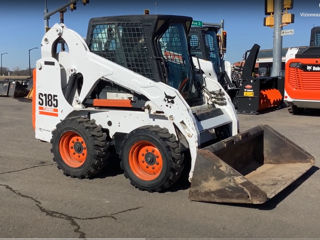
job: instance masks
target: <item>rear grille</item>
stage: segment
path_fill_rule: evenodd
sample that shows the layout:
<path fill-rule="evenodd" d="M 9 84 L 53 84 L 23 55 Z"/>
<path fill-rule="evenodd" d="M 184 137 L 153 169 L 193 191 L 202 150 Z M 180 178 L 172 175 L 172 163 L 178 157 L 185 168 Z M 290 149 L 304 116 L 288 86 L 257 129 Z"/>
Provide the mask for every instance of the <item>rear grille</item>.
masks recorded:
<path fill-rule="evenodd" d="M 289 68 L 289 77 L 288 82 L 291 86 L 292 88 L 299 89 L 299 90 L 303 88 L 301 88 L 300 80 L 299 69 L 297 68 Z"/>
<path fill-rule="evenodd" d="M 303 88 L 303 89 L 308 90 L 320 90 L 320 73 L 314 74 L 316 73 L 302 72 L 301 70 L 300 77 L 301 75 L 301 80 Z"/>
<path fill-rule="evenodd" d="M 307 72 L 302 70 L 298 68 L 291 68 L 290 66 L 289 71 L 289 77 L 288 82 L 292 88 L 296 89 L 297 90 L 320 90 L 320 72 Z"/>

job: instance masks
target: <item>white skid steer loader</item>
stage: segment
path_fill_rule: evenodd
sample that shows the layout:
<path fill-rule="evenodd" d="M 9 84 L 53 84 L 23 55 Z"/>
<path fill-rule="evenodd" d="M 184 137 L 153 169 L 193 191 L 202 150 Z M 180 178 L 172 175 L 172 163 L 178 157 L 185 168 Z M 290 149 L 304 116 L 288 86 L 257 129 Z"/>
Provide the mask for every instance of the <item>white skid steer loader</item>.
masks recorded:
<path fill-rule="evenodd" d="M 41 59 L 37 61 L 34 82 L 33 114 L 36 139 L 51 142 L 54 160 L 65 175 L 80 178 L 92 178 L 107 164 L 111 145 L 115 147 L 120 156 L 125 176 L 130 179 L 131 184 L 142 190 L 153 191 L 163 191 L 171 187 L 180 177 L 187 160 L 182 157 L 188 153 L 191 157 L 189 178 L 191 182 L 190 199 L 198 201 L 225 202 L 262 203 L 287 186 L 312 166 L 314 158 L 267 126 L 260 126 L 238 135 L 238 121 L 230 99 L 219 83 L 209 82 L 201 74 L 194 72 L 189 52 L 186 35 L 190 27 L 192 19 L 188 17 L 160 15 L 143 15 L 95 18 L 90 21 L 88 30 L 87 43 L 79 35 L 62 24 L 55 24 L 44 36 L 41 43 Z M 272 151 L 276 147 L 276 156 Z M 263 148 L 267 141 L 267 149 Z M 251 178 L 247 179 L 251 172 Z"/>
<path fill-rule="evenodd" d="M 224 22 L 222 19 L 221 23 L 203 23 L 201 27 L 196 25 L 192 25 L 188 37 L 190 47 L 190 51 L 193 57 L 193 62 L 196 68 L 202 70 L 205 75 L 211 78 L 215 81 L 218 81 L 226 91 L 232 100 L 233 100 L 236 94 L 239 89 L 238 83 L 232 81 L 232 67 L 230 62 L 224 59 L 224 55 L 226 51 L 226 42 L 227 40 L 226 31 L 224 31 Z M 195 22 L 201 22 L 200 20 Z"/>

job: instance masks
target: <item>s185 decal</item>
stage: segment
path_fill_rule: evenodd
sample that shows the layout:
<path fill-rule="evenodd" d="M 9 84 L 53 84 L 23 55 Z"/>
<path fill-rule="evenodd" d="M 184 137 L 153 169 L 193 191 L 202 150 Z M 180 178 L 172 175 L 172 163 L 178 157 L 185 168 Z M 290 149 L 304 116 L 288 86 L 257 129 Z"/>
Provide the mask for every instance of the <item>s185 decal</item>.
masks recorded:
<path fill-rule="evenodd" d="M 41 106 L 54 107 L 58 107 L 58 98 L 56 94 L 39 93 L 38 96 L 38 104 Z"/>

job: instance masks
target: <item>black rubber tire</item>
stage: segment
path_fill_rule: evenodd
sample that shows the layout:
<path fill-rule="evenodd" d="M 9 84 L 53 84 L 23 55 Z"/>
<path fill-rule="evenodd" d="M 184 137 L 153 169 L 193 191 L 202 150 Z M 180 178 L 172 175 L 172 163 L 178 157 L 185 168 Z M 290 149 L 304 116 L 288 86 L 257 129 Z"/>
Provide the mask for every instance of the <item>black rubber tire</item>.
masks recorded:
<path fill-rule="evenodd" d="M 56 163 L 58 168 L 62 170 L 65 175 L 78 178 L 91 178 L 97 175 L 104 167 L 106 165 L 109 154 L 108 148 L 109 146 L 109 142 L 106 134 L 101 127 L 96 124 L 94 120 L 89 120 L 88 118 L 78 117 L 80 118 L 67 119 L 59 123 L 56 128 L 52 133 L 52 137 L 51 141 L 52 147 L 51 151 L 54 156 L 54 160 Z M 87 156 L 82 166 L 75 168 L 68 165 L 64 162 L 61 156 L 59 149 L 59 143 L 62 135 L 68 131 L 72 131 L 80 135 L 84 140 L 87 147 Z"/>
<path fill-rule="evenodd" d="M 128 134 L 124 140 L 123 149 L 121 153 L 121 164 L 124 170 L 125 177 L 130 179 L 131 184 L 141 190 L 145 190 L 151 192 L 160 192 L 164 191 L 168 189 L 178 181 L 180 177 L 184 167 L 184 162 L 181 153 L 180 144 L 176 139 L 175 135 L 169 133 L 167 129 L 161 128 L 158 126 L 147 126 L 142 128 L 137 129 Z M 161 172 L 159 176 L 155 179 L 149 181 L 143 180 L 136 176 L 130 167 L 129 162 L 129 154 L 130 150 L 135 143 L 142 140 L 148 141 L 158 148 L 161 154 L 163 163 Z"/>
<path fill-rule="evenodd" d="M 290 105 L 288 109 L 289 113 L 290 113 L 294 115 L 298 115 L 302 113 L 303 111 L 303 109 L 301 108 L 299 108 L 295 105 L 291 105 L 291 107 Z"/>

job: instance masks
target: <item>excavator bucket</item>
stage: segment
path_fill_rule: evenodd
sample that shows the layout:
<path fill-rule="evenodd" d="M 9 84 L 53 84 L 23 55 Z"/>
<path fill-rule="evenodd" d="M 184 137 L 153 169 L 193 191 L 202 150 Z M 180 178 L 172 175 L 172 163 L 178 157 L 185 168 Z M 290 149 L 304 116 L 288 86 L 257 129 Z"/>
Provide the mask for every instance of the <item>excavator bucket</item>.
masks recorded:
<path fill-rule="evenodd" d="M 314 165 L 314 157 L 267 125 L 260 125 L 247 131 L 204 148 L 199 149 L 189 194 L 190 199 L 196 201 L 210 202 L 239 203 L 262 204 L 273 197 L 300 177 Z"/>

